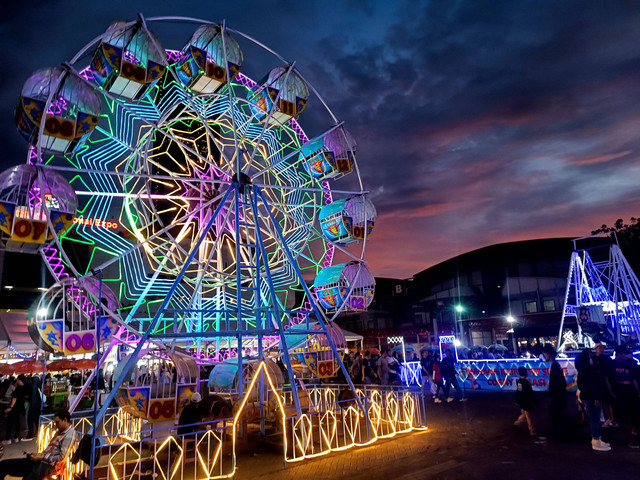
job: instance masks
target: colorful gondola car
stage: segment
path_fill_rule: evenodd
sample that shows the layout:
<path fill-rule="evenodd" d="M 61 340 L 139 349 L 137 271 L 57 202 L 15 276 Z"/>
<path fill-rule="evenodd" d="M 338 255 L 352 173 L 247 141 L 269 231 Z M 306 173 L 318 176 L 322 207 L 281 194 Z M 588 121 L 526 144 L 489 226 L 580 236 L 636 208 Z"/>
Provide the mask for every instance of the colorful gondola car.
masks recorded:
<path fill-rule="evenodd" d="M 66 179 L 57 173 L 31 165 L 22 164 L 6 170 L 0 174 L 0 240 L 4 249 L 12 251 L 33 252 L 37 251 L 49 240 L 53 238 L 52 229 L 56 235 L 61 235 L 73 225 L 78 206 L 78 202 L 75 192 Z"/>
<path fill-rule="evenodd" d="M 68 277 L 61 280 L 48 289 L 42 296 L 35 307 L 35 314 L 30 319 L 28 324 L 29 332 L 34 342 L 45 351 L 59 355 L 72 355 L 96 352 L 98 343 L 105 344 L 111 341 L 119 326 L 118 317 L 119 302 L 111 289 L 104 283 L 100 285 L 99 280 L 94 277 L 86 277 L 78 279 Z"/>
<path fill-rule="evenodd" d="M 366 195 L 357 195 L 348 198 L 336 201 L 323 207 L 319 213 L 319 222 L 322 230 L 326 238 L 333 243 L 344 245 L 355 242 L 362 241 L 372 233 L 374 226 L 376 216 L 376 212 L 375 208 Z"/>
<path fill-rule="evenodd" d="M 104 34 L 100 43 L 94 53 L 91 65 L 92 74 L 95 81 L 98 85 L 111 94 L 129 100 L 138 100 L 154 85 L 164 76 L 167 68 L 167 59 L 166 54 L 157 37 L 152 33 L 142 21 L 136 22 L 116 22 L 111 25 Z"/>
<path fill-rule="evenodd" d="M 356 155 L 356 142 L 350 133 L 340 125 L 327 133 L 318 139 L 309 142 L 303 145 L 300 150 L 300 159 L 303 163 L 305 168 L 310 175 L 319 181 L 330 179 L 336 179 L 351 172 L 354 168 Z"/>
<path fill-rule="evenodd" d="M 375 291 L 375 279 L 364 262 L 356 261 L 335 265 L 322 269 L 317 275 L 313 286 L 319 303 L 325 310 L 332 311 L 343 310 L 364 311 L 371 304 Z"/>
<path fill-rule="evenodd" d="M 214 93 L 239 73 L 243 60 L 242 52 L 238 44 L 232 36 L 219 25 L 202 25 L 195 32 L 190 41 L 183 49 L 177 65 L 176 72 L 181 81 L 192 91 L 199 94 L 209 94 Z"/>
<path fill-rule="evenodd" d="M 15 114 L 15 120 L 18 131 L 28 142 L 39 145 L 40 149 L 56 154 L 63 154 L 77 151 L 87 139 L 97 125 L 102 108 L 100 96 L 90 85 L 64 68 L 57 67 L 41 69 L 33 73 L 24 84 Z"/>
<path fill-rule="evenodd" d="M 306 107 L 309 96 L 309 90 L 305 81 L 292 65 L 276 67 L 260 82 L 260 86 L 253 90 L 249 98 L 256 116 L 274 126 L 283 125 L 293 118 L 297 118 Z"/>

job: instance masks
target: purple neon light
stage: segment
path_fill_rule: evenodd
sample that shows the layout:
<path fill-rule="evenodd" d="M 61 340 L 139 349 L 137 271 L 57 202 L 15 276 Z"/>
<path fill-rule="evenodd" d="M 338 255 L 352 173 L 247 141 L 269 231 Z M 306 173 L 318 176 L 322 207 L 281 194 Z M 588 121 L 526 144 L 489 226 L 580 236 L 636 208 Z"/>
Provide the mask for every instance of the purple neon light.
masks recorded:
<path fill-rule="evenodd" d="M 59 98 L 52 100 L 47 111 L 47 114 L 54 115 L 59 115 L 66 109 L 67 105 L 67 101 L 63 97 L 59 97 Z"/>
<path fill-rule="evenodd" d="M 71 276 L 66 272 L 66 268 L 62 260 L 56 247 L 48 246 L 43 249 L 42 252 L 54 275 L 58 281 Z"/>

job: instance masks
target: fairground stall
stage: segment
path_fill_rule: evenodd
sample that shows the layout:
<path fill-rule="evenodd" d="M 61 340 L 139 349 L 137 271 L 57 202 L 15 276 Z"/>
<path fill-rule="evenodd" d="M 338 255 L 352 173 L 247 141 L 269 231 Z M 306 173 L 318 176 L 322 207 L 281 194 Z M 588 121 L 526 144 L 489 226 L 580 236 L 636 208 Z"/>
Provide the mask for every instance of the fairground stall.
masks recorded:
<path fill-rule="evenodd" d="M 250 449 L 253 436 L 276 434 L 285 462 L 294 462 L 425 427 L 424 405 L 418 394 L 401 389 L 355 388 L 342 362 L 333 321 L 341 312 L 364 310 L 372 300 L 376 284 L 364 258 L 367 240 L 373 230 L 376 213 L 360 180 L 355 140 L 296 66 L 249 36 L 220 24 L 185 17 L 140 18 L 114 23 L 60 67 L 39 69 L 24 84 L 16 114 L 18 129 L 29 145 L 26 163 L 1 175 L 0 206 L 5 219 L 1 230 L 3 248 L 40 254 L 58 281 L 43 297 L 31 329 L 41 347 L 61 357 L 73 353 L 97 353 L 98 363 L 77 398 L 96 382 L 108 359 L 116 363 L 110 395 L 90 412 L 80 412 L 72 402 L 74 426 L 85 438 L 91 452 L 65 471 L 86 471 L 95 478 L 222 478 L 234 476 L 239 448 Z M 188 435 L 176 429 L 176 422 L 196 392 L 204 399 L 198 405 L 200 421 Z M 176 49 L 166 49 L 153 28 L 172 29 L 186 41 Z M 297 121 L 307 115 L 326 129 L 307 134 Z M 244 49 L 251 52 L 248 70 L 265 72 L 258 82 L 245 73 Z M 341 369 L 347 385 L 326 385 L 319 380 L 334 377 Z M 40 433 L 40 445 L 50 437 L 53 428 L 46 418 Z M 295 375 L 304 367 L 309 375 L 303 381 Z"/>

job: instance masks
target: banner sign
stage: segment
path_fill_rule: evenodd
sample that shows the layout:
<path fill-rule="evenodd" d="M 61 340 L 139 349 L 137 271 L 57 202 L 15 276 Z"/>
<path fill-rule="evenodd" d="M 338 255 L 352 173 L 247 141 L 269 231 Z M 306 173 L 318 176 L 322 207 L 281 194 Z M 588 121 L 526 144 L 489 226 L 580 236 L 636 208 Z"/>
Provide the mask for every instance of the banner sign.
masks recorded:
<path fill-rule="evenodd" d="M 492 360 L 460 360 L 456 366 L 461 387 L 466 389 L 485 390 L 505 390 L 516 391 L 516 381 L 521 377 L 518 373 L 518 367 L 523 366 L 528 369 L 528 378 L 534 391 L 546 391 L 548 387 L 551 362 L 544 362 L 533 359 L 512 359 Z M 567 391 L 577 389 L 576 378 L 576 371 L 573 359 L 557 359 L 562 368 L 567 382 Z"/>

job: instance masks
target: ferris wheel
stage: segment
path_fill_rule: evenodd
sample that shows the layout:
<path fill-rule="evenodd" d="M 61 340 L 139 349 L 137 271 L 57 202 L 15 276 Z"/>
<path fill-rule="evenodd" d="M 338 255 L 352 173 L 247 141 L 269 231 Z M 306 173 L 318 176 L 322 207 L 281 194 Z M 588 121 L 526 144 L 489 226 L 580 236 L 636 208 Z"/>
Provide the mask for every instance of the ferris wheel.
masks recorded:
<path fill-rule="evenodd" d="M 40 69 L 25 82 L 16 113 L 17 129 L 30 144 L 26 163 L 3 175 L 0 193 L 0 239 L 5 249 L 40 253 L 59 282 L 48 294 L 46 304 L 74 306 L 54 309 L 38 308 L 34 321 L 48 350 L 70 354 L 66 339 L 75 329 L 96 330 L 96 315 L 110 318 L 99 344 L 116 335 L 116 323 L 139 335 L 149 329 L 160 308 L 167 311 L 152 329 L 203 354 L 219 355 L 226 337 L 219 335 L 203 340 L 205 332 L 250 331 L 271 324 L 285 330 L 309 319 L 310 311 L 330 322 L 343 310 L 365 310 L 373 296 L 375 282 L 364 261 L 367 239 L 373 229 L 376 213 L 362 185 L 356 157 L 356 142 L 296 66 L 251 37 L 221 24 L 183 17 L 140 18 L 134 21 L 114 23 L 61 67 Z M 157 24 L 184 31 L 185 44 L 168 50 L 151 30 Z M 325 129 L 307 134 L 297 121 L 306 114 Z M 235 351 L 258 349 L 255 335 L 235 342 Z M 263 337 L 259 350 L 282 344 L 282 337 Z M 267 73 L 261 80 L 254 81 L 244 69 Z M 248 69 L 241 44 L 253 52 Z M 83 321 L 71 321 L 66 317 L 71 310 L 81 317 Z"/>

